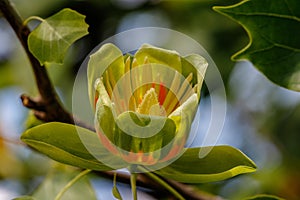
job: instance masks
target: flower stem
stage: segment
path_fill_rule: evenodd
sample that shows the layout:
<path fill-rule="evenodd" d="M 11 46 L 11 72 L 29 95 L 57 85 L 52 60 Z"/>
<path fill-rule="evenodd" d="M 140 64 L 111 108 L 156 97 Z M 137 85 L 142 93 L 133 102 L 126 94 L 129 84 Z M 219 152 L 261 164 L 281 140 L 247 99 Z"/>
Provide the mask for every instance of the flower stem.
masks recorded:
<path fill-rule="evenodd" d="M 85 170 L 80 173 L 65 185 L 57 195 L 56 194 L 55 200 L 60 200 L 64 193 L 73 185 L 81 178 L 93 170 L 87 169 Z"/>
<path fill-rule="evenodd" d="M 139 170 L 149 177 L 157 182 L 164 187 L 178 199 L 183 200 L 185 200 L 185 198 L 178 192 L 166 182 L 163 179 L 151 172 L 150 172 L 144 168 L 142 167 L 138 167 Z"/>
<path fill-rule="evenodd" d="M 130 180 L 131 184 L 131 188 L 132 192 L 133 200 L 137 200 L 137 190 L 136 183 L 137 177 L 137 173 L 131 173 Z"/>

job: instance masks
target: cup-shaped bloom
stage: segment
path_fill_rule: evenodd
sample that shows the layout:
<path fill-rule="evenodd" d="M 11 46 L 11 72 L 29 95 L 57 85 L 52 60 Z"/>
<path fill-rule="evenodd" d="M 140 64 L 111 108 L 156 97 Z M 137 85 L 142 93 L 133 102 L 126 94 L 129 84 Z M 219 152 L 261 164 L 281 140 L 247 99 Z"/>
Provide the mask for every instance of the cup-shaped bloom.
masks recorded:
<path fill-rule="evenodd" d="M 190 132 L 190 128 L 194 118 L 200 98 L 200 91 L 207 66 L 206 60 L 199 55 L 194 54 L 185 56 L 180 56 L 177 52 L 164 49 L 145 44 L 138 49 L 134 55 L 123 55 L 121 51 L 117 47 L 112 44 L 105 44 L 95 53 L 90 58 L 88 66 L 88 77 L 90 101 L 95 111 L 95 128 L 104 147 L 127 163 L 148 166 L 163 166 L 159 164 L 170 162 L 178 157 L 182 151 Z"/>

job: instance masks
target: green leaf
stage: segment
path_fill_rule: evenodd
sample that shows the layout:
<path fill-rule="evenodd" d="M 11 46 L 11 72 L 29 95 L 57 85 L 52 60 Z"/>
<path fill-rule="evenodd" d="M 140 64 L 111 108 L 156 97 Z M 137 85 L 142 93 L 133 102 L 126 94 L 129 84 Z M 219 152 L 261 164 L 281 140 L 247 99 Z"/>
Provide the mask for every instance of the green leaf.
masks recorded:
<path fill-rule="evenodd" d="M 114 176 L 113 183 L 112 193 L 115 198 L 119 200 L 122 200 L 122 197 L 118 189 L 116 183 L 116 179 L 117 175 L 115 172 Z"/>
<path fill-rule="evenodd" d="M 98 138 L 97 134 L 89 130 L 83 128 L 68 124 L 56 122 L 52 122 L 37 126 L 28 130 L 22 134 L 21 139 L 30 146 L 34 148 L 44 154 L 57 161 L 62 163 L 84 168 L 101 171 L 110 170 L 112 169 L 105 165 L 93 156 L 95 155 L 98 158 L 104 159 L 101 161 L 110 160 L 116 160 L 116 162 L 120 160 L 119 158 L 114 156 L 103 147 Z M 85 144 L 87 143 L 88 145 L 93 147 L 93 153 L 98 153 L 92 155 L 86 148 L 81 139 L 84 138 Z M 120 168 L 124 167 L 121 163 Z"/>
<path fill-rule="evenodd" d="M 72 43 L 84 36 L 88 34 L 88 26 L 84 20 L 86 16 L 82 15 L 75 11 L 67 8 L 62 10 L 54 15 L 48 18 L 43 20 L 29 35 L 28 40 L 28 44 L 30 52 L 38 59 L 41 65 L 44 65 L 46 62 L 63 63 L 64 57 L 68 49 Z"/>
<path fill-rule="evenodd" d="M 117 199 L 120 200 L 122 200 L 122 197 L 116 185 L 114 185 L 112 191 L 113 196 Z"/>
<path fill-rule="evenodd" d="M 51 171 L 50 172 L 40 186 L 34 192 L 33 197 L 38 200 L 54 200 L 58 193 L 77 175 L 80 171 L 67 168 L 58 168 Z M 96 200 L 97 198 L 95 192 L 87 176 L 84 176 L 78 180 L 69 188 L 66 191 L 61 197 L 60 200 L 83 200 L 81 199 Z"/>
<path fill-rule="evenodd" d="M 168 166 L 155 172 L 156 173 L 164 177 L 172 179 L 178 181 L 188 183 L 198 183 L 218 181 L 230 178 L 240 174 L 253 172 L 256 170 L 256 166 L 253 161 L 248 158 L 247 156 L 237 149 L 229 146 L 214 146 L 216 147 L 211 147 L 191 148 L 187 149 L 183 155 L 177 160 L 172 163 Z M 200 149 L 205 151 L 205 148 L 212 148 L 208 155 L 203 158 L 199 159 L 199 153 Z"/>
<path fill-rule="evenodd" d="M 248 60 L 250 61 L 273 82 L 289 89 L 300 91 L 300 12 L 299 14 L 300 5 L 298 0 L 246 0 L 233 6 L 221 7 L 214 7 L 214 10 L 232 19 L 242 25 L 247 32 L 250 39 L 249 44 L 243 49 L 233 56 L 233 60 Z"/>
<path fill-rule="evenodd" d="M 276 196 L 270 195 L 269 195 L 262 194 L 258 195 L 244 199 L 247 200 L 285 200 L 281 198 Z"/>

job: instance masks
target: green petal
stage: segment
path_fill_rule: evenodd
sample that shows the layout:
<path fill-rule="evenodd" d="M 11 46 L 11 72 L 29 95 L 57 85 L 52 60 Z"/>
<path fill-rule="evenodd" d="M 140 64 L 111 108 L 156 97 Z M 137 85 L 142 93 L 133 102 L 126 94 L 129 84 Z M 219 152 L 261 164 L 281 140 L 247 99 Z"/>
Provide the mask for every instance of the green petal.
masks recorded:
<path fill-rule="evenodd" d="M 96 104 L 95 119 L 95 126 L 97 130 L 106 135 L 108 139 L 112 141 L 113 139 L 115 124 L 115 116 L 114 118 L 112 103 L 108 95 L 104 85 L 101 80 L 98 79 L 96 82 L 96 90 L 98 93 L 99 97 Z"/>
<path fill-rule="evenodd" d="M 95 90 L 97 91 L 98 95 L 98 99 L 96 103 L 96 106 L 101 105 L 101 106 L 104 105 L 111 107 L 112 107 L 112 103 L 110 98 L 104 85 L 101 79 L 100 78 L 96 80 L 94 84 L 95 86 Z"/>
<path fill-rule="evenodd" d="M 187 77 L 189 73 L 193 73 L 193 78 L 192 83 L 193 85 L 198 84 L 197 91 L 198 97 L 200 97 L 200 92 L 204 78 L 208 65 L 207 61 L 201 56 L 196 54 L 192 54 L 182 58 L 182 66 L 183 64 L 182 70 L 182 74 L 186 77 Z"/>
<path fill-rule="evenodd" d="M 194 94 L 186 101 L 172 113 L 169 116 L 169 118 L 173 120 L 175 123 L 177 128 L 176 137 L 177 137 L 176 140 L 177 140 L 181 143 L 183 138 L 184 140 L 188 137 L 190 130 L 190 128 L 197 110 L 198 102 L 198 98 L 196 94 Z"/>
<path fill-rule="evenodd" d="M 146 57 L 147 57 L 150 63 L 161 64 L 168 66 L 175 69 L 176 70 L 181 73 L 182 69 L 181 68 L 181 59 L 179 55 L 176 51 L 172 51 L 156 47 L 146 44 L 144 44 L 136 53 L 134 57 L 137 61 L 139 65 L 145 64 L 144 63 L 144 61 Z"/>
<path fill-rule="evenodd" d="M 172 142 L 175 136 L 176 127 L 174 121 L 165 117 L 154 116 L 144 115 L 133 112 L 124 112 L 116 119 L 117 127 L 114 139 L 115 144 L 121 148 L 127 151 L 137 153 L 141 151 L 145 153 L 153 152 L 160 149 L 169 144 L 171 149 Z"/>
<path fill-rule="evenodd" d="M 256 170 L 256 166 L 253 161 L 248 158 L 247 156 L 237 149 L 229 146 L 214 146 L 216 147 L 211 147 L 191 148 L 187 149 L 181 157 L 166 167 L 155 172 L 164 177 L 172 179 L 178 181 L 188 183 L 198 183 L 211 182 L 218 181 L 230 178 L 240 174 L 253 172 Z M 203 158 L 199 159 L 199 151 L 205 148 L 212 148 L 209 154 Z"/>
<path fill-rule="evenodd" d="M 94 108 L 94 104 L 95 96 L 94 86 L 96 79 L 101 77 L 107 68 L 110 68 L 115 79 L 118 80 L 124 72 L 124 61 L 122 52 L 114 45 L 110 43 L 106 44 L 104 44 L 100 49 L 90 56 L 90 59 L 88 63 L 88 70 L 87 74 L 88 78 L 88 89 L 91 106 Z"/>
<path fill-rule="evenodd" d="M 198 72 L 198 73 L 202 74 L 203 77 L 200 77 L 203 79 L 205 73 L 208 66 L 208 64 L 206 60 L 201 56 L 197 54 L 191 54 L 184 57 L 184 60 L 188 61 L 193 67 L 195 67 Z M 189 66 L 185 66 L 184 71 L 183 73 L 187 73 L 191 71 L 193 71 Z"/>

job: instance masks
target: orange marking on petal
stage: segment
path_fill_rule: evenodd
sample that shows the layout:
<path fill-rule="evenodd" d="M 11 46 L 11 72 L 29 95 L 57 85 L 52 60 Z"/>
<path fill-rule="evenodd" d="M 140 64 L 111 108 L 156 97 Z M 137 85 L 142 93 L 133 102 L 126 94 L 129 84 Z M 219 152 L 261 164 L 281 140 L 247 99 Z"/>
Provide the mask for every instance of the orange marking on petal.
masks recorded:
<path fill-rule="evenodd" d="M 101 141 L 101 142 L 108 151 L 116 155 L 119 155 L 119 153 L 117 149 L 116 149 L 114 145 L 113 146 L 111 142 L 103 133 L 99 132 L 98 135 Z"/>
<path fill-rule="evenodd" d="M 152 165 L 156 163 L 157 162 L 154 158 L 152 154 L 151 153 L 148 157 L 147 164 Z"/>
<path fill-rule="evenodd" d="M 132 151 L 130 151 L 127 155 L 125 154 L 122 155 L 122 157 L 126 162 L 134 164 L 152 165 L 157 162 L 150 153 L 150 155 L 145 155 L 143 151 L 141 149 L 139 152 L 135 153 Z"/>
<path fill-rule="evenodd" d="M 184 147 L 185 142 L 182 142 L 182 140 L 178 146 L 178 144 L 174 145 L 167 155 L 161 160 L 162 162 L 167 161 L 173 158 L 179 154 L 180 152 Z"/>
<path fill-rule="evenodd" d="M 137 162 L 142 163 L 143 163 L 143 160 L 144 154 L 142 150 L 139 150 L 138 154 L 137 152 Z"/>
<path fill-rule="evenodd" d="M 129 155 L 124 155 L 123 158 L 126 162 L 131 163 L 137 163 L 135 162 L 139 159 L 138 158 L 137 154 L 131 151 L 127 154 Z"/>
<path fill-rule="evenodd" d="M 94 106 L 96 109 L 96 105 L 97 103 L 99 98 L 99 94 L 98 91 L 95 91 L 95 97 L 94 102 Z"/>
<path fill-rule="evenodd" d="M 162 105 L 163 105 L 164 102 L 167 94 L 167 91 L 164 85 L 162 84 L 164 83 L 160 83 L 159 87 L 159 91 L 158 100 L 161 106 Z"/>

